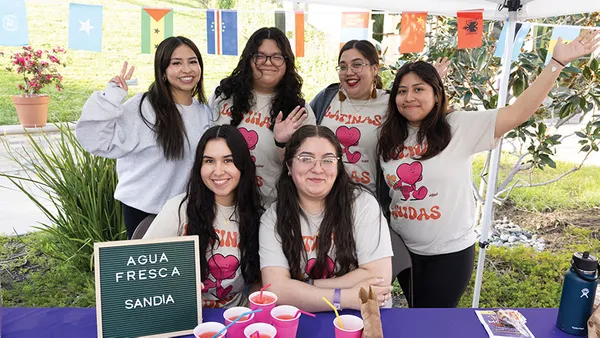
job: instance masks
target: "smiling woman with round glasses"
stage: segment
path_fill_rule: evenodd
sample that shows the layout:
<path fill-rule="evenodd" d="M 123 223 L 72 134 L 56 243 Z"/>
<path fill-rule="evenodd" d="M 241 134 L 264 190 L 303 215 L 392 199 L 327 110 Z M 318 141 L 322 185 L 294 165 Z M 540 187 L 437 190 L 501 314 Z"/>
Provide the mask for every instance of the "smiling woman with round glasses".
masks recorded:
<path fill-rule="evenodd" d="M 390 299 L 392 270 L 391 263 L 392 250 L 387 223 L 374 196 L 364 189 L 351 182 L 340 159 L 341 149 L 339 142 L 331 130 L 321 126 L 303 126 L 292 135 L 284 154 L 284 166 L 277 185 L 278 193 L 277 201 L 262 215 L 259 236 L 262 284 L 271 284 L 270 290 L 278 295 L 278 304 L 288 304 L 310 311 L 326 311 L 331 309 L 322 300 L 323 296 L 339 308 L 360 309 L 358 294 L 361 287 L 373 286 L 381 306 L 387 305 Z"/>
<path fill-rule="evenodd" d="M 281 150 L 294 131 L 303 124 L 315 124 L 314 115 L 309 106 L 305 104 L 301 91 L 303 82 L 295 67 L 295 59 L 289 41 L 283 32 L 274 27 L 268 28 L 264 27 L 254 32 L 248 40 L 237 66 L 229 76 L 222 80 L 209 99 L 209 104 L 212 108 L 216 124 L 230 124 L 237 127 L 246 140 L 257 168 L 257 181 L 259 185 L 264 205 L 268 206 L 276 197 L 275 182 L 281 170 Z"/>

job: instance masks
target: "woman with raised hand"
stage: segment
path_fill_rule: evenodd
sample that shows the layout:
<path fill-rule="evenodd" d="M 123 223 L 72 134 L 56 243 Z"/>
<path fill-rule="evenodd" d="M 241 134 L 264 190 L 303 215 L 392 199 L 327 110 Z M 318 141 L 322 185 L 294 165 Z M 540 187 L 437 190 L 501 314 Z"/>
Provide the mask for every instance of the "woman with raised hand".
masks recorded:
<path fill-rule="evenodd" d="M 294 130 L 303 124 L 314 124 L 314 115 L 304 100 L 301 92 L 302 80 L 296 69 L 294 56 L 289 41 L 283 32 L 276 28 L 264 28 L 255 31 L 248 40 L 238 64 L 229 77 L 222 80 L 209 99 L 209 104 L 214 112 L 216 124 L 230 124 L 237 127 L 245 138 L 257 168 L 257 182 L 264 200 L 264 205 L 268 205 L 276 198 L 275 183 L 281 170 L 281 152 Z"/>
<path fill-rule="evenodd" d="M 588 30 L 568 45 L 559 40 L 555 47 L 551 61 L 533 83 L 510 105 L 499 109 L 477 112 L 447 112 L 447 99 L 440 76 L 432 66 L 424 62 L 407 63 L 400 68 L 394 81 L 389 100 L 389 112 L 382 126 L 377 151 L 390 193 L 391 227 L 403 238 L 411 253 L 412 269 L 401 272 L 397 277 L 411 307 L 456 307 L 470 280 L 474 263 L 474 245 L 476 241 L 474 213 L 475 201 L 472 193 L 471 160 L 473 154 L 494 148 L 497 141 L 507 132 L 528 120 L 547 96 L 565 65 L 582 56 L 591 53 L 600 43 L 599 33 Z"/>
<path fill-rule="evenodd" d="M 117 159 L 118 182 L 114 197 L 121 202 L 128 235 L 130 239 L 137 226 L 146 216 L 158 213 L 168 199 L 184 191 L 196 146 L 203 133 L 211 124 L 211 111 L 207 105 L 203 89 L 203 63 L 201 54 L 195 44 L 184 36 L 166 38 L 157 47 L 154 60 L 154 81 L 145 93 L 136 95 L 124 102 L 128 92 L 127 80 L 131 79 L 134 69 L 125 62 L 121 73 L 112 79 L 105 90 L 94 92 L 84 105 L 75 132 L 78 140 L 86 151 L 98 156 Z"/>
<path fill-rule="evenodd" d="M 336 135 L 340 142 L 342 149 L 342 158 L 347 171 L 354 182 L 362 185 L 372 192 L 376 193 L 378 170 L 378 159 L 376 153 L 376 148 L 378 131 L 386 114 L 389 97 L 388 91 L 382 90 L 382 80 L 378 74 L 379 68 L 379 55 L 374 45 L 366 40 L 351 40 L 344 44 L 339 53 L 337 70 L 340 82 L 332 84 L 317 94 L 310 104 L 316 116 L 317 124 L 330 128 Z M 436 60 L 436 66 L 443 78 L 446 73 L 449 62 L 446 58 Z"/>
<path fill-rule="evenodd" d="M 262 216 L 259 237 L 262 280 L 264 284 L 271 284 L 270 290 L 278 296 L 278 304 L 289 304 L 308 311 L 325 311 L 331 308 L 322 300 L 323 296 L 338 308 L 360 309 L 359 288 L 373 286 L 381 306 L 389 304 L 391 297 L 392 268 L 391 264 L 392 250 L 387 222 L 375 197 L 362 187 L 352 183 L 341 162 L 342 150 L 339 142 L 331 130 L 323 126 L 303 126 L 293 134 L 285 149 L 283 169 L 277 184 L 278 198 Z"/>
<path fill-rule="evenodd" d="M 250 287 L 260 282 L 260 275 L 258 249 L 258 233 L 262 209 L 259 192 L 255 179 L 255 166 L 243 137 L 235 127 L 227 125 L 210 127 L 203 135 L 198 145 L 186 192 L 169 200 L 154 220 L 145 234 L 143 239 L 195 235 L 199 236 L 201 277 L 203 283 L 202 298 L 204 307 L 221 307 L 244 306 L 248 305 L 248 292 Z"/>

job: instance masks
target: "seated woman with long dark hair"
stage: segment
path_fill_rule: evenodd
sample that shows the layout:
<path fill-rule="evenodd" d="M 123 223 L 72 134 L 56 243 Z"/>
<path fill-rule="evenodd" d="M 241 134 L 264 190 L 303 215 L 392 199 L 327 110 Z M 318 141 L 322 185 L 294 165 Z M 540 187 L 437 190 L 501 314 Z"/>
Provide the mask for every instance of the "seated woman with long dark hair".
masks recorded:
<path fill-rule="evenodd" d="M 278 296 L 278 304 L 288 304 L 310 311 L 325 311 L 330 309 L 322 299 L 324 297 L 337 307 L 360 309 L 358 294 L 361 286 L 367 288 L 372 284 L 382 307 L 390 298 L 392 272 L 391 259 L 393 255 L 387 222 L 375 197 L 364 189 L 351 182 L 341 160 L 342 152 L 339 141 L 328 127 L 320 126 L 303 126 L 292 135 L 285 149 L 283 169 L 277 184 L 277 199 L 261 218 L 260 244 L 261 273 L 264 284 L 271 284 L 270 290 Z"/>
<path fill-rule="evenodd" d="M 169 200 L 153 222 L 144 236 L 144 239 L 194 235 L 199 235 L 201 276 L 204 286 L 202 291 L 203 307 L 220 307 L 243 306 L 248 304 L 247 292 L 249 286 L 260 282 L 258 247 L 258 234 L 260 218 L 263 210 L 260 203 L 260 196 L 255 178 L 255 166 L 244 138 L 235 127 L 228 125 L 210 127 L 203 135 L 197 147 L 196 155 L 186 192 Z"/>

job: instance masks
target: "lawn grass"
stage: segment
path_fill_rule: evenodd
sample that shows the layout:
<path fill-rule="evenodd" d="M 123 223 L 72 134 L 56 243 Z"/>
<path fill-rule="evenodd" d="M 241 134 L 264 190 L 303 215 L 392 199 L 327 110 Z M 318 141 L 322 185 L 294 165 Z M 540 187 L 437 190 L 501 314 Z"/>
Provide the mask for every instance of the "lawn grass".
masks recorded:
<path fill-rule="evenodd" d="M 544 186 L 515 188 L 510 195 L 510 200 L 517 208 L 533 211 L 550 211 L 558 209 L 587 209 L 600 206 L 600 167 L 594 166 L 583 166 L 581 169 L 570 174 L 558 181 Z M 558 160 L 556 169 L 547 167 L 543 170 L 535 170 L 532 176 L 532 183 L 538 183 L 545 182 L 557 177 L 573 168 L 574 164 Z M 500 168 L 498 175 L 498 182 L 503 182 L 516 160 L 514 156 L 504 153 L 501 159 Z M 481 154 L 475 157 L 473 164 L 473 175 L 475 182 L 479 185 L 479 175 L 483 166 L 485 155 Z M 529 175 L 526 171 L 517 175 L 515 179 L 522 179 L 529 182 Z"/>
<path fill-rule="evenodd" d="M 103 5 L 103 49 L 101 53 L 68 49 L 67 57 L 67 67 L 62 69 L 65 91 L 57 94 L 55 89 L 46 88 L 43 92 L 52 96 L 49 112 L 50 122 L 76 120 L 85 101 L 93 91 L 103 89 L 110 78 L 117 74 L 125 60 L 136 66 L 135 76 L 138 80 L 138 85 L 130 88 L 131 95 L 145 91 L 153 80 L 153 55 L 141 54 L 141 7 L 149 4 L 141 1 L 91 0 L 84 0 L 77 3 Z M 206 15 L 203 9 L 198 8 L 199 2 L 195 0 L 179 0 L 175 1 L 152 1 L 152 7 L 174 8 L 174 35 L 182 35 L 190 38 L 196 43 L 202 54 L 204 62 L 204 87 L 207 95 L 211 93 L 221 79 L 230 74 L 238 61 L 238 56 L 222 56 L 208 55 L 206 49 Z M 335 68 L 338 46 L 337 42 L 325 42 L 324 34 L 307 25 L 305 33 L 305 44 L 306 57 L 296 59 L 297 66 L 304 79 L 303 93 L 308 101 L 321 89 L 330 83 L 338 81 Z M 35 48 L 51 48 L 58 45 L 68 47 L 68 2 L 26 1 L 30 44 Z M 272 10 L 278 7 L 277 3 L 265 0 L 238 1 L 239 50 L 240 54 L 249 36 L 257 29 L 261 27 L 274 25 L 274 15 Z M 9 95 L 19 94 L 17 90 L 19 79 L 16 75 L 0 67 L 0 125 L 17 124 L 18 120 Z M 7 54 L 18 51 L 21 47 L 1 47 L 0 50 Z M 8 60 L 0 58 L 0 65 L 4 64 Z"/>

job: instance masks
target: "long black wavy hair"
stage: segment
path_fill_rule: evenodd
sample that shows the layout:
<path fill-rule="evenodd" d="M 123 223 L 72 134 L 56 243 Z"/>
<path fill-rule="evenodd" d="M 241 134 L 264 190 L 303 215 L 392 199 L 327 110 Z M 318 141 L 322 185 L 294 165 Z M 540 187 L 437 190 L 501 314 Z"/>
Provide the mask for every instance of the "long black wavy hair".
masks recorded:
<path fill-rule="evenodd" d="M 392 86 L 388 106 L 388 112 L 381 127 L 377 148 L 377 155 L 386 162 L 394 158 L 404 150 L 404 143 L 408 136 L 408 121 L 398 110 L 396 103 L 396 98 L 401 80 L 407 73 L 413 73 L 433 88 L 436 102 L 431 112 L 421 121 L 417 135 L 417 140 L 420 145 L 427 140 L 427 150 L 417 159 L 424 160 L 429 159 L 435 156 L 445 149 L 451 140 L 451 129 L 446 117 L 448 112 L 447 105 L 447 99 L 442 80 L 433 66 L 429 63 L 422 61 L 405 63 L 398 71 Z"/>
<path fill-rule="evenodd" d="M 155 53 L 154 66 L 154 73 L 155 79 L 147 91 L 143 95 L 139 105 L 139 113 L 145 124 L 156 133 L 156 138 L 163 151 L 165 157 L 169 160 L 175 160 L 183 158 L 187 135 L 183 121 L 172 94 L 171 89 L 171 84 L 165 80 L 165 73 L 171 62 L 171 56 L 175 49 L 182 45 L 186 45 L 191 48 L 198 60 L 201 71 L 200 78 L 198 83 L 192 92 L 192 97 L 197 96 L 197 100 L 202 103 L 206 104 L 207 100 L 205 96 L 203 85 L 203 73 L 204 68 L 201 54 L 196 45 L 188 38 L 181 36 L 170 37 L 162 41 L 158 46 Z M 142 113 L 142 105 L 146 97 L 148 99 L 155 113 L 156 117 L 154 124 L 150 123 Z"/>
<path fill-rule="evenodd" d="M 188 201 L 186 212 L 188 219 L 186 235 L 199 235 L 201 276 L 203 281 L 208 275 L 208 268 L 206 253 L 219 245 L 219 239 L 213 225 L 216 216 L 217 210 L 214 194 L 204 183 L 200 175 L 204 153 L 207 143 L 212 140 L 223 139 L 231 151 L 234 164 L 241 174 L 239 182 L 235 192 L 235 207 L 234 214 L 238 215 L 239 236 L 238 247 L 240 251 L 240 265 L 243 278 L 248 285 L 260 281 L 260 264 L 258 250 L 258 245 L 260 219 L 263 209 L 256 180 L 256 170 L 245 139 L 235 127 L 229 125 L 213 126 L 205 132 L 199 142 L 185 197 L 180 205 L 180 209 L 185 201 Z"/>
<path fill-rule="evenodd" d="M 338 173 L 331 190 L 325 198 L 324 216 L 320 226 L 316 242 L 317 259 L 308 276 L 312 279 L 320 279 L 324 276 L 341 276 L 357 268 L 356 245 L 353 233 L 355 190 L 361 188 L 352 182 L 344 168 L 344 163 L 340 159 L 337 166 Z M 292 279 L 304 280 L 304 272 L 301 268 L 302 262 L 307 262 L 307 257 L 302 236 L 300 217 L 304 217 L 308 223 L 307 217 L 301 209 L 297 189 L 287 167 L 293 168 L 296 153 L 307 138 L 321 138 L 325 142 L 329 142 L 335 149 L 336 156 L 341 158 L 342 152 L 340 144 L 334 133 L 328 127 L 307 125 L 298 129 L 289 140 L 285 149 L 283 170 L 277 183 L 278 198 L 276 208 L 276 230 L 282 242 L 282 246 L 289 265 L 289 271 Z M 332 245 L 332 238 L 335 245 L 335 254 L 336 258 L 334 271 L 331 275 L 327 268 L 328 254 Z"/>
<path fill-rule="evenodd" d="M 286 72 L 278 84 L 270 112 L 271 122 L 270 129 L 273 130 L 277 114 L 282 111 L 284 120 L 296 106 L 305 107 L 302 91 L 303 80 L 297 71 L 295 64 L 295 58 L 288 39 L 282 31 L 274 27 L 263 27 L 254 32 L 249 38 L 238 63 L 231 75 L 220 81 L 219 85 L 215 90 L 215 97 L 219 100 L 226 100 L 232 97 L 233 101 L 231 108 L 231 125 L 238 126 L 242 121 L 244 116 L 250 109 L 254 101 L 253 88 L 253 71 L 251 65 L 253 57 L 262 43 L 266 39 L 274 40 L 285 58 Z"/>

